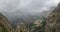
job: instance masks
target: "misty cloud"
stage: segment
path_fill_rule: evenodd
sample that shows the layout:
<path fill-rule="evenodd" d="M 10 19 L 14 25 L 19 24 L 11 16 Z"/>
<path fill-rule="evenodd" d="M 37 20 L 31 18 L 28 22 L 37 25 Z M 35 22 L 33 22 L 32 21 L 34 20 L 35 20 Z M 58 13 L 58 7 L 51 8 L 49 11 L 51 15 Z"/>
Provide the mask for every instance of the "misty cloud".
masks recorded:
<path fill-rule="evenodd" d="M 18 11 L 25 12 L 26 14 L 26 12 L 30 13 L 35 12 L 40 12 L 44 10 L 48 10 L 53 6 L 57 6 L 57 5 L 60 1 L 60 0 L 0 0 L 0 11 L 7 12 L 5 11 L 9 12 L 13 12 Z"/>

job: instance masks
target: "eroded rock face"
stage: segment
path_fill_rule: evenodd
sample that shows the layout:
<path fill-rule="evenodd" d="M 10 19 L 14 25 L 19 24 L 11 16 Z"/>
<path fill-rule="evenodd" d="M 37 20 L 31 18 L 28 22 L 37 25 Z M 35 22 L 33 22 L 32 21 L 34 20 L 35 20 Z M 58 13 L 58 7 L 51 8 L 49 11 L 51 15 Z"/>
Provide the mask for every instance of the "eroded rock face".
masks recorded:
<path fill-rule="evenodd" d="M 60 32 L 60 2 L 57 7 L 53 10 L 51 14 L 48 16 L 46 24 L 46 32 Z"/>
<path fill-rule="evenodd" d="M 4 17 L 6 16 L 3 16 L 0 12 L 0 32 L 13 32 L 13 30 L 10 24 L 9 25 L 9 21 Z"/>

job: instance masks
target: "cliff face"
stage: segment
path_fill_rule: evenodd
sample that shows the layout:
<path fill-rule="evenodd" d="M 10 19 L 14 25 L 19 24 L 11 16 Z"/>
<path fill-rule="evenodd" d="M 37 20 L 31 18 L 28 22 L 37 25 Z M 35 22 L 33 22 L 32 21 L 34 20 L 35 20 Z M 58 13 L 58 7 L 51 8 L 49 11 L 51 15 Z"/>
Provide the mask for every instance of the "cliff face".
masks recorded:
<path fill-rule="evenodd" d="M 60 32 L 60 2 L 57 7 L 53 10 L 51 14 L 48 16 L 46 24 L 46 32 Z"/>
<path fill-rule="evenodd" d="M 7 19 L 6 20 L 5 16 L 3 16 L 0 12 L 0 32 L 13 32 L 13 30 Z"/>

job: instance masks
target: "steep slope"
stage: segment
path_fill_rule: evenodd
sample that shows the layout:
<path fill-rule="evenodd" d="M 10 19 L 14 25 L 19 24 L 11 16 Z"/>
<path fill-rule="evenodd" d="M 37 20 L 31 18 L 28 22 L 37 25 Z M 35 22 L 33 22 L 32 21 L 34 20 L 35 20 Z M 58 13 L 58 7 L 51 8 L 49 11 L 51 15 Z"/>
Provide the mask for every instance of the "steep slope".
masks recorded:
<path fill-rule="evenodd" d="M 13 30 L 7 19 L 6 20 L 5 16 L 3 16 L 0 12 L 0 32 L 13 32 Z"/>
<path fill-rule="evenodd" d="M 47 22 L 46 27 L 46 32 L 60 32 L 60 2 L 57 7 L 52 11 L 52 13 L 48 16 L 47 20 L 46 24 Z"/>

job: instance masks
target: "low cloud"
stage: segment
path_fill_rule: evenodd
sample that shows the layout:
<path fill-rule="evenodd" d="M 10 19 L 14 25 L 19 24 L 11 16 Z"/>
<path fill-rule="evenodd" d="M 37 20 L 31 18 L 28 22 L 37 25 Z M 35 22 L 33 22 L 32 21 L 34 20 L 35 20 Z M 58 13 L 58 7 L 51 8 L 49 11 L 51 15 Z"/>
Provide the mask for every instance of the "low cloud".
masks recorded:
<path fill-rule="evenodd" d="M 0 11 L 7 12 L 11 12 L 20 11 L 25 13 L 28 12 L 26 13 L 31 13 L 34 12 L 32 13 L 36 12 L 40 12 L 44 10 L 48 10 L 53 6 L 57 6 L 57 5 L 60 1 L 60 0 L 0 0 Z"/>

